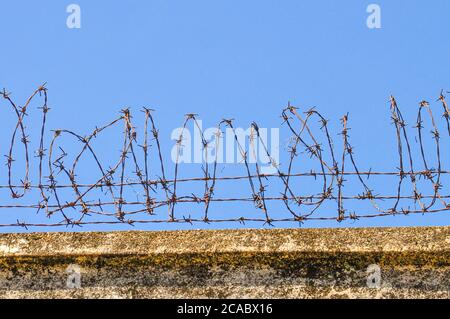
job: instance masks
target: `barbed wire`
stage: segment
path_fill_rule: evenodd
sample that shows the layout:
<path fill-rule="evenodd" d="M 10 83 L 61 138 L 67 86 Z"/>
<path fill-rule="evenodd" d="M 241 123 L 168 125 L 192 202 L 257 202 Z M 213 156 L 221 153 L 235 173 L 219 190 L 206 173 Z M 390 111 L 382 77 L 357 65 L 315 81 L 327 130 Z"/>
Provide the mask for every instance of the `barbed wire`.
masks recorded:
<path fill-rule="evenodd" d="M 429 102 L 420 101 L 415 126 L 415 139 L 419 148 L 419 156 L 415 156 L 406 122 L 394 97 L 389 98 L 391 118 L 395 129 L 398 163 L 396 170 L 388 171 L 360 170 L 349 135 L 349 114 L 341 117 L 341 150 L 333 141 L 328 120 L 314 108 L 301 112 L 289 103 L 281 112 L 282 124 L 292 136 L 287 151 L 287 164 L 284 168 L 272 155 L 257 123 L 251 123 L 248 144 L 239 139 L 233 119 L 223 119 L 217 124 L 213 139 L 206 139 L 196 114 L 186 114 L 175 143 L 175 160 L 168 167 L 153 109 L 143 107 L 144 121 L 142 137 L 134 125 L 130 109 L 123 109 L 115 119 L 85 135 L 66 129 L 48 130 L 48 91 L 44 83 L 20 107 L 5 89 L 0 94 L 16 118 L 6 156 L 6 184 L 0 184 L 0 191 L 7 190 L 13 203 L 1 198 L 0 209 L 33 209 L 43 217 L 38 222 L 17 220 L 11 223 L 0 223 L 0 227 L 46 227 L 106 224 L 183 223 L 202 223 L 229 222 L 234 223 L 261 222 L 268 226 L 280 222 L 302 223 L 309 220 L 332 220 L 341 221 L 397 215 L 440 213 L 448 212 L 450 194 L 444 194 L 443 177 L 450 173 L 443 168 L 441 137 L 435 117 Z M 202 174 L 190 178 L 181 176 L 181 157 L 187 126 L 192 125 L 201 133 Z M 223 142 L 224 129 L 230 129 L 245 171 L 241 174 L 222 176 L 218 168 L 221 163 L 218 150 Z M 122 126 L 120 157 L 111 165 L 107 165 L 92 143 L 107 131 Z M 41 114 L 40 127 L 37 140 L 39 145 L 33 158 L 30 153 L 30 136 L 25 121 L 29 117 L 30 105 L 39 97 Z M 236 217 L 229 217 L 229 213 L 212 211 L 212 203 L 252 203 L 254 210 Z M 368 185 L 371 176 L 396 178 L 396 194 L 378 194 Z M 296 180 L 302 177 L 313 177 L 320 189 L 301 196 Z M 352 199 L 370 203 L 371 212 L 358 214 L 348 209 L 346 203 Z M 444 124 L 450 137 L 450 111 L 442 90 L 436 102 L 442 107 Z M 258 161 L 250 160 L 256 157 L 257 143 L 275 173 L 264 174 Z M 88 156 L 89 176 L 99 176 L 88 182 L 79 181 L 79 164 Z M 80 151 L 69 155 L 60 141 L 63 137 L 71 138 L 80 145 Z M 247 188 L 249 193 L 238 196 L 216 196 L 220 188 L 236 188 L 241 193 Z M 183 185 L 202 182 L 201 193 L 183 193 Z M 345 194 L 344 189 L 348 178 L 354 178 L 351 186 L 360 188 L 362 192 L 354 195 Z M 296 171 L 295 167 L 306 158 L 313 161 L 315 169 Z M 424 132 L 426 120 L 430 125 L 434 151 L 430 152 Z M 141 188 L 142 194 L 138 200 L 131 200 L 129 189 Z M 177 207 L 184 204 L 195 205 L 195 217 L 185 209 L 178 211 Z M 324 205 L 329 213 L 331 207 L 325 202 L 335 204 L 336 214 L 332 216 L 323 214 Z M 18 164 L 24 165 L 22 178 L 17 183 Z M 240 185 L 218 187 L 218 183 L 226 181 Z M 269 203 L 281 203 L 272 212 Z M 211 147 L 215 150 L 214 158 L 208 158 Z M 430 193 L 421 193 L 425 182 Z M 269 193 L 270 187 L 279 189 L 278 193 Z M 37 183 L 31 183 L 31 175 L 36 176 Z M 37 202 L 30 203 L 28 197 L 37 198 Z M 391 203 L 386 209 L 380 205 L 386 202 Z M 311 122 L 315 119 L 320 123 L 318 127 Z M 431 166 L 430 158 L 434 159 L 436 167 Z M 187 187 L 191 190 L 201 190 L 194 187 Z M 173 176 L 167 174 L 172 168 Z M 321 139 L 315 130 L 321 132 Z"/>

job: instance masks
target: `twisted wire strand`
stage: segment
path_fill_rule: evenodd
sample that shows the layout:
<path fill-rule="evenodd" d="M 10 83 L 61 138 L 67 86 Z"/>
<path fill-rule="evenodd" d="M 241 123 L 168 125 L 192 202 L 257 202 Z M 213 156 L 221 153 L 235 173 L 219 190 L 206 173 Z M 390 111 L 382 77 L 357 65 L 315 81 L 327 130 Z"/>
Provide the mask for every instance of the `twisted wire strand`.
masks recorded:
<path fill-rule="evenodd" d="M 389 100 L 391 118 L 394 126 L 398 157 L 398 168 L 392 171 L 361 170 L 355 152 L 350 140 L 349 114 L 345 114 L 341 119 L 341 145 L 335 144 L 326 118 L 314 108 L 301 112 L 289 103 L 281 112 L 282 124 L 292 134 L 288 148 L 287 165 L 283 166 L 275 160 L 257 123 L 253 121 L 249 127 L 248 144 L 240 138 L 232 119 L 222 119 L 216 126 L 212 139 L 207 139 L 196 114 L 186 114 L 174 146 L 176 157 L 173 164 L 173 177 L 169 177 L 162 144 L 153 109 L 143 107 L 144 123 L 141 141 L 130 110 L 126 108 L 113 120 L 85 135 L 66 129 L 53 130 L 53 135 L 48 142 L 47 126 L 49 110 L 47 89 L 44 83 L 29 96 L 22 107 L 18 105 L 6 90 L 0 92 L 16 119 L 10 138 L 6 158 L 6 184 L 0 184 L 0 189 L 9 191 L 13 204 L 1 198 L 0 209 L 34 209 L 39 215 L 42 210 L 49 222 L 17 221 L 13 223 L 0 223 L 0 227 L 39 227 L 163 223 L 234 223 L 259 222 L 272 226 L 276 223 L 302 223 L 309 220 L 324 221 L 334 220 L 341 221 L 397 215 L 446 213 L 450 210 L 444 177 L 450 174 L 444 167 L 442 136 L 430 102 L 420 101 L 414 130 L 420 156 L 415 156 L 407 124 L 395 98 L 391 96 Z M 181 156 L 189 124 L 200 133 L 202 157 L 201 175 L 192 177 L 183 177 Z M 241 175 L 221 175 L 219 150 L 224 147 L 224 129 L 229 130 L 246 172 Z M 122 131 L 120 154 L 108 168 L 103 154 L 97 151 L 93 141 L 113 129 Z M 26 122 L 31 104 L 40 97 L 41 120 L 37 140 L 38 148 L 35 152 L 36 164 L 30 155 L 31 140 Z M 224 207 L 213 203 L 252 203 L 260 217 L 253 217 L 256 212 L 250 212 L 239 217 L 229 217 L 216 211 Z M 397 179 L 395 194 L 378 193 L 368 184 L 371 176 Z M 241 181 L 247 180 L 249 194 L 237 196 L 219 196 L 220 190 L 226 189 L 225 180 L 234 183 L 244 193 Z M 81 160 L 88 161 L 92 176 L 99 174 L 92 182 L 81 182 L 78 175 Z M 436 101 L 442 105 L 444 124 L 450 137 L 450 113 L 443 90 Z M 370 202 L 371 212 L 357 213 L 346 206 L 348 201 Z M 71 161 L 62 138 L 70 138 L 79 144 L 80 148 Z M 184 194 L 181 185 L 202 183 L 202 195 Z M 318 170 L 296 171 L 303 158 L 301 154 L 306 154 Z M 320 191 L 315 192 L 298 178 L 319 178 Z M 263 174 L 257 151 L 268 159 L 266 164 L 274 169 L 274 173 Z M 344 190 L 350 179 L 353 187 L 362 189 L 361 194 L 347 194 Z M 15 162 L 25 165 L 22 176 L 17 183 Z M 433 142 L 430 147 L 423 131 L 428 125 Z M 328 203 L 338 204 L 336 214 L 331 217 Z M 30 204 L 26 202 L 29 192 L 39 199 Z M 168 212 L 167 218 L 161 218 L 159 210 L 165 207 Z M 432 192 L 422 192 L 422 179 Z M 16 145 L 19 140 L 23 146 L 23 152 L 19 155 Z M 137 193 L 138 199 L 130 199 L 130 189 Z M 381 202 L 394 203 L 390 208 L 382 208 Z M 178 204 L 189 204 L 191 208 L 177 209 Z M 269 191 L 280 187 L 280 194 L 274 194 Z M 37 185 L 31 182 L 33 175 L 37 175 Z M 408 193 L 407 179 L 413 193 Z M 203 204 L 203 209 L 196 209 L 198 204 Z M 283 204 L 275 207 L 268 203 Z M 318 129 L 320 136 L 314 133 Z"/>

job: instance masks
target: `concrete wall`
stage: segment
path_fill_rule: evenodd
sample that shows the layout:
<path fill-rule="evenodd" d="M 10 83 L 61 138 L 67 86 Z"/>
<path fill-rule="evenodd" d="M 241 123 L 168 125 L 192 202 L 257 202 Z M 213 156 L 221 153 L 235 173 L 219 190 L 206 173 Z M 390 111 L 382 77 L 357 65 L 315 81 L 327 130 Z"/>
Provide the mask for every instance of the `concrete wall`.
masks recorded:
<path fill-rule="evenodd" d="M 0 234 L 0 298 L 46 298 L 51 297 L 74 298 L 242 298 L 355 298 L 368 297 L 385 298 L 450 297 L 450 227 L 420 228 L 317 229 L 223 230 L 155 232 L 64 233 Z"/>

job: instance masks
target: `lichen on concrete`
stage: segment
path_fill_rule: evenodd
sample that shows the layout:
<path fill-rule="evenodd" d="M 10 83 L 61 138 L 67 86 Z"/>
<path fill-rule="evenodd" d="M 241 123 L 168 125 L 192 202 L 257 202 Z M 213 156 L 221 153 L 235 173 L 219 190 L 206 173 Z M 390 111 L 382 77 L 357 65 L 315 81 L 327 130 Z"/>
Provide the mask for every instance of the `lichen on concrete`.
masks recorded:
<path fill-rule="evenodd" d="M 419 227 L 411 228 L 320 229 L 220 230 L 141 232 L 50 233 L 0 234 L 0 297 L 127 298 L 193 298 L 208 297 L 309 298 L 372 297 L 385 298 L 430 297 L 449 298 L 450 278 L 450 227 Z M 369 288 L 367 284 L 368 266 L 374 264 L 381 268 L 381 282 L 378 288 Z M 72 264 L 80 267 L 81 286 L 73 289 L 67 288 L 68 268 Z"/>

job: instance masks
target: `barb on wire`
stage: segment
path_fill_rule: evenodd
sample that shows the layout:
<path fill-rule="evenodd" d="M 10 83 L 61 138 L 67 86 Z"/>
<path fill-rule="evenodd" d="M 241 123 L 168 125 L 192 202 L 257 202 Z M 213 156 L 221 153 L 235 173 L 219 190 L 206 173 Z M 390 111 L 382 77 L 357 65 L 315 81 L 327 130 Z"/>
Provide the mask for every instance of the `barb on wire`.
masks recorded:
<path fill-rule="evenodd" d="M 273 156 L 264 132 L 255 121 L 250 124 L 247 139 L 242 139 L 232 119 L 223 119 L 216 125 L 212 135 L 207 137 L 197 114 L 186 114 L 172 148 L 175 159 L 169 164 L 164 155 L 167 151 L 154 117 L 154 109 L 142 108 L 144 116 L 143 131 L 139 130 L 129 108 L 122 109 L 119 116 L 85 135 L 66 129 L 52 130 L 53 136 L 48 131 L 49 110 L 47 89 L 44 83 L 26 99 L 22 106 L 16 103 L 11 94 L 4 89 L 0 94 L 7 107 L 0 109 L 13 111 L 12 133 L 0 145 L 5 146 L 6 169 L 0 173 L 0 209 L 18 209 L 18 214 L 29 209 L 36 210 L 38 216 L 31 220 L 15 215 L 12 222 L 0 222 L 0 227 L 44 227 L 98 225 L 130 225 L 168 222 L 182 224 L 207 223 L 237 223 L 260 222 L 267 226 L 277 223 L 303 223 L 308 220 L 323 221 L 341 221 L 405 214 L 422 214 L 447 213 L 450 209 L 448 202 L 450 198 L 445 182 L 450 173 L 445 167 L 446 160 L 443 156 L 445 138 L 450 137 L 450 112 L 443 90 L 436 101 L 443 110 L 442 123 L 438 121 L 429 102 L 421 101 L 418 108 L 413 139 L 406 121 L 395 98 L 391 95 L 389 102 L 398 159 L 398 167 L 389 171 L 362 169 L 350 139 L 350 122 L 348 113 L 341 118 L 340 138 L 335 144 L 328 120 L 314 108 L 303 111 L 289 103 L 281 112 L 282 125 L 291 135 L 284 162 Z M 189 126 L 199 133 L 201 152 L 201 172 L 193 177 L 184 177 L 183 153 L 190 139 Z M 225 137 L 231 138 L 238 152 L 237 156 L 242 168 L 239 174 L 223 174 L 225 167 L 221 151 L 225 145 Z M 104 137 L 121 143 L 119 156 L 115 159 L 101 151 L 97 140 Z M 34 135 L 28 122 L 36 102 L 41 113 L 38 133 Z M 369 178 L 381 178 L 383 185 L 392 184 L 395 189 L 392 194 L 369 183 Z M 350 206 L 349 202 L 367 203 L 362 213 Z M 262 164 L 271 167 L 271 173 L 263 173 Z M 226 211 L 230 208 L 236 211 L 236 204 L 240 205 L 238 215 Z M 443 126 L 449 134 L 441 135 L 439 128 Z M 75 143 L 76 147 L 65 147 L 69 140 Z M 426 127 L 430 128 L 430 138 L 425 134 Z M 265 163 L 261 163 L 258 156 L 265 157 Z M 34 142 L 37 148 L 31 157 Z M 86 171 L 90 181 L 82 176 Z"/>

